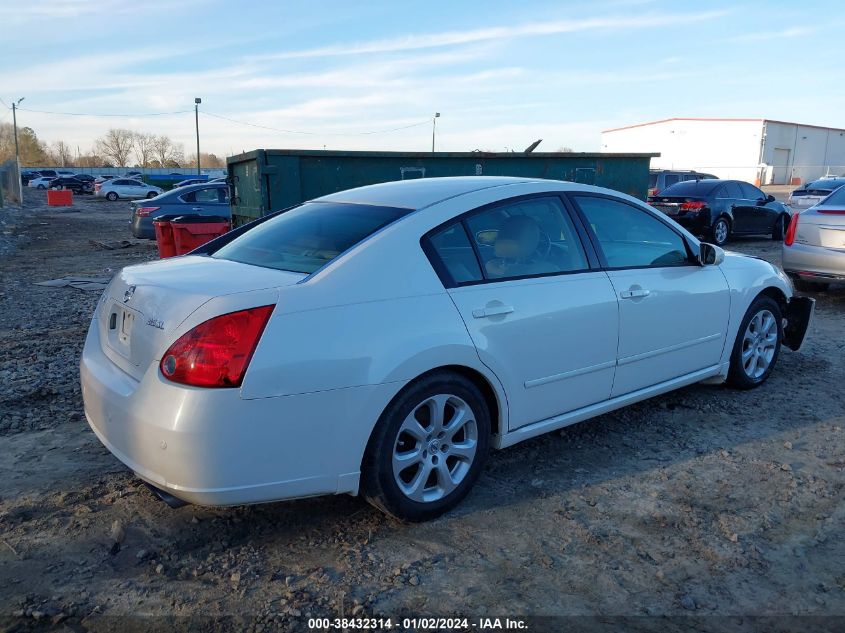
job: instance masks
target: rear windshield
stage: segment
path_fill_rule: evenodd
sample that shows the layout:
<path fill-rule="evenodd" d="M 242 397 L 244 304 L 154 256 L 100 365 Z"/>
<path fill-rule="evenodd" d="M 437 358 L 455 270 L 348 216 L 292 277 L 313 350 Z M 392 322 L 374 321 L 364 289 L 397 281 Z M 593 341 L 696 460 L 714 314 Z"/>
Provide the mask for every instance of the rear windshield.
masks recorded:
<path fill-rule="evenodd" d="M 721 185 L 722 181 L 710 179 L 705 179 L 701 180 L 691 180 L 677 183 L 668 187 L 660 192 L 659 196 L 705 196 L 710 194 L 716 187 Z"/>
<path fill-rule="evenodd" d="M 845 187 L 841 187 L 837 189 L 830 195 L 821 202 L 821 204 L 826 205 L 845 205 Z"/>
<path fill-rule="evenodd" d="M 807 191 L 811 191 L 823 193 L 832 191 L 844 185 L 845 185 L 845 179 L 821 179 L 807 184 L 804 188 Z"/>
<path fill-rule="evenodd" d="M 409 213 L 409 209 L 401 209 L 352 204 L 309 202 L 289 210 L 252 228 L 215 252 L 212 257 L 275 269 L 310 274 L 383 227 Z"/>

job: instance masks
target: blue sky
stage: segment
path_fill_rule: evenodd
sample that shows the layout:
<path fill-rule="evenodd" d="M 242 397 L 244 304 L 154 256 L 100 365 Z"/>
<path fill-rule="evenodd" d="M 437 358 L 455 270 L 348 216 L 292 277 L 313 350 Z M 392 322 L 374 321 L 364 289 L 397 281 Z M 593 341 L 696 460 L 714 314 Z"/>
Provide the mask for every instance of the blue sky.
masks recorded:
<path fill-rule="evenodd" d="M 845 17 L 838 2 L 670 2 L 658 0 L 524 1 L 293 1 L 279 2 L 195 0 L 0 0 L 0 39 L 5 61 L 0 67 L 0 96 L 6 102 L 25 95 L 18 124 L 32 126 L 45 141 L 63 140 L 84 151 L 110 126 L 171 135 L 191 153 L 194 141 L 194 112 L 148 117 L 65 116 L 31 110 L 104 114 L 140 114 L 192 110 L 194 96 L 202 97 L 200 126 L 203 150 L 225 154 L 262 147 L 411 150 L 430 150 L 432 113 L 443 113 L 436 126 L 439 151 L 522 149 L 537 138 L 544 138 L 540 150 L 553 151 L 564 145 L 580 151 L 598 151 L 601 129 L 674 116 L 759 117 L 845 127 Z M 302 134 L 245 126 L 218 117 L 279 129 L 307 132 Z M 0 121 L 11 121 L 10 113 L 0 105 Z M 401 131 L 364 134 L 417 124 Z"/>

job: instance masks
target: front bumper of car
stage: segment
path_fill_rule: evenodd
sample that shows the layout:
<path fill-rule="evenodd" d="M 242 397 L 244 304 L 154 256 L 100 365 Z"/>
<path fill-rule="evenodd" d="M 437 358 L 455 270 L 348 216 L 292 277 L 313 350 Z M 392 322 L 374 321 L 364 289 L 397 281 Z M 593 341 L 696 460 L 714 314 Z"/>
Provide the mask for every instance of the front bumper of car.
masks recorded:
<path fill-rule="evenodd" d="M 804 340 L 814 314 L 815 303 L 815 299 L 801 296 L 797 297 L 793 296 L 788 305 L 786 315 L 787 321 L 787 325 L 784 331 L 784 344 L 789 348 L 795 351 L 799 350 Z"/>

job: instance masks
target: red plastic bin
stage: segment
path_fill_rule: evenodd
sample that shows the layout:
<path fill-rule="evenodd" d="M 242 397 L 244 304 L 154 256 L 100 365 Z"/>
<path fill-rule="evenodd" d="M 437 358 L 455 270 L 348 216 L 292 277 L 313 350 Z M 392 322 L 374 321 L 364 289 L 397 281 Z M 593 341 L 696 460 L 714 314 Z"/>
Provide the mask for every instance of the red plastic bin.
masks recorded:
<path fill-rule="evenodd" d="M 177 254 L 171 223 L 172 220 L 182 216 L 170 214 L 157 217 L 153 221 L 159 255 L 161 259 L 172 257 Z"/>
<path fill-rule="evenodd" d="M 55 190 L 51 189 L 47 191 L 47 202 L 48 206 L 73 206 L 73 192 L 70 190 Z"/>
<path fill-rule="evenodd" d="M 203 216 L 191 215 L 175 218 L 170 223 L 174 239 L 176 255 L 183 255 L 230 231 L 230 223 L 227 218 L 216 216 Z"/>

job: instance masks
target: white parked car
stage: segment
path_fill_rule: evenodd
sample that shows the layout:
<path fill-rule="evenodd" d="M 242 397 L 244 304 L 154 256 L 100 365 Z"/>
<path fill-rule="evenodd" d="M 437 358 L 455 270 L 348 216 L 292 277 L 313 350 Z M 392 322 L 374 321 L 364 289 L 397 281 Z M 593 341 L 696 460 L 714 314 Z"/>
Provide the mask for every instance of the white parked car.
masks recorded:
<path fill-rule="evenodd" d="M 95 194 L 100 197 L 104 197 L 112 201 L 121 198 L 129 199 L 148 198 L 152 198 L 164 192 L 164 190 L 158 187 L 150 185 L 138 180 L 119 178 L 102 182 L 98 188 L 95 187 Z"/>
<path fill-rule="evenodd" d="M 48 189 L 50 182 L 56 178 L 55 176 L 50 176 L 48 177 L 42 177 L 31 179 L 28 183 L 28 187 L 39 189 Z"/>
<path fill-rule="evenodd" d="M 115 276 L 97 307 L 82 355 L 81 380 L 86 416 L 94 432 L 111 452 L 171 502 L 230 505 L 339 493 L 359 494 L 389 514 L 412 521 L 431 518 L 458 504 L 478 478 L 488 452 L 699 381 L 725 381 L 741 389 L 759 386 L 771 374 L 782 345 L 800 347 L 815 305 L 812 299 L 794 297 L 789 279 L 772 264 L 703 244 L 671 220 L 634 198 L 602 188 L 565 182 L 491 177 L 396 181 L 332 194 L 232 231 L 195 254 L 128 267 Z"/>

